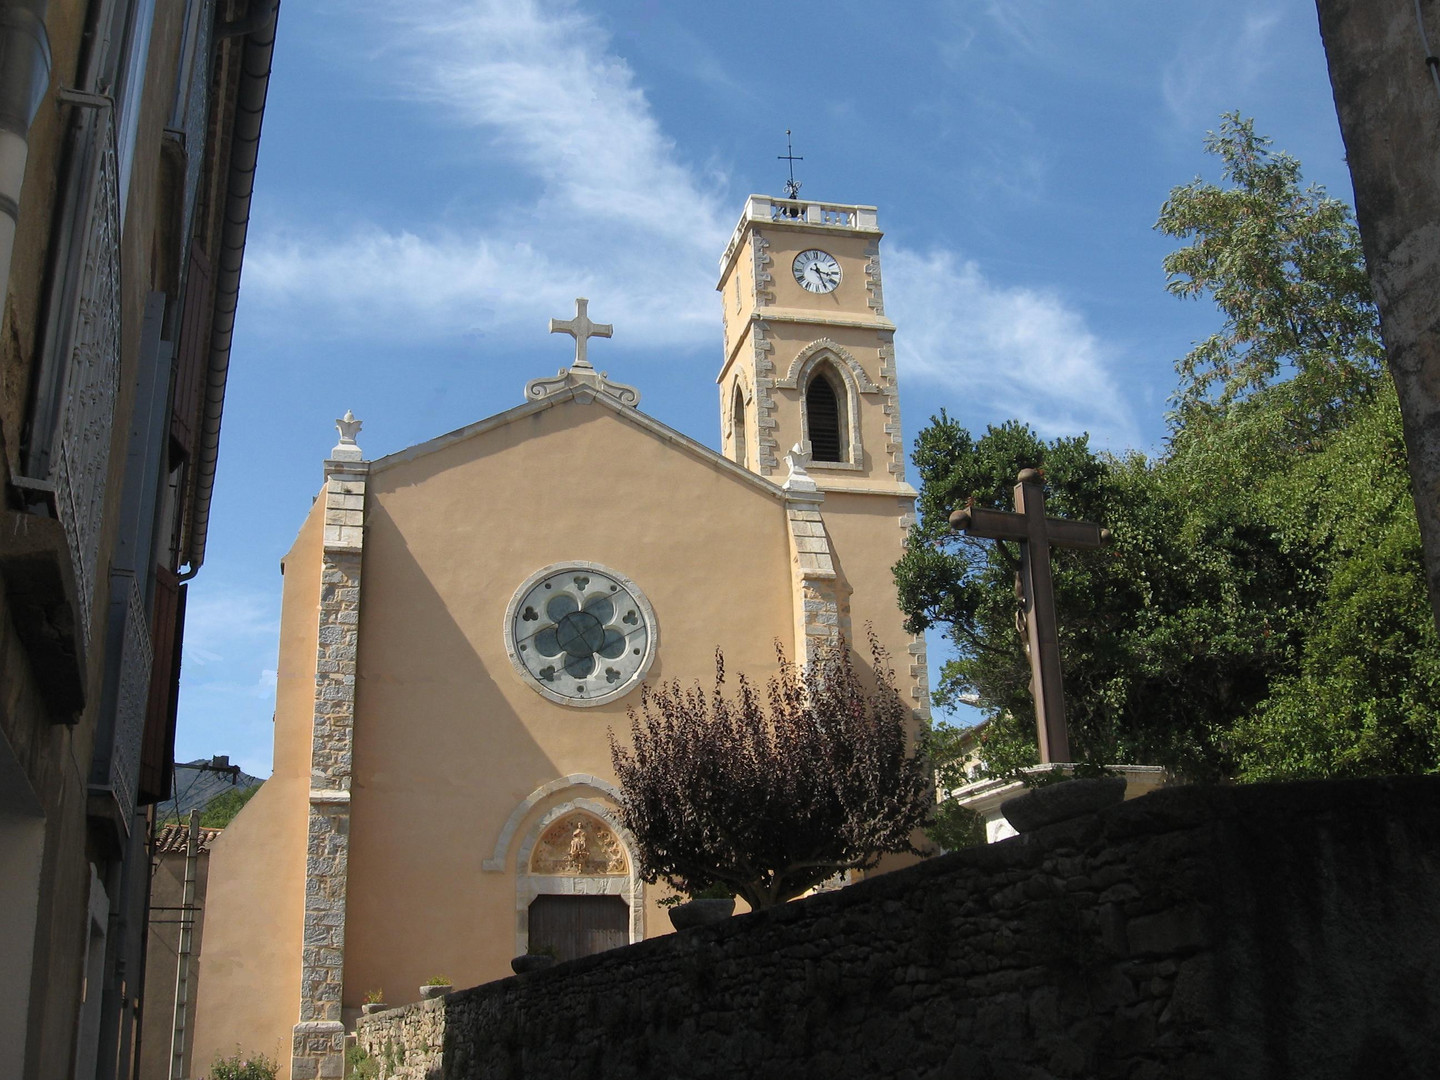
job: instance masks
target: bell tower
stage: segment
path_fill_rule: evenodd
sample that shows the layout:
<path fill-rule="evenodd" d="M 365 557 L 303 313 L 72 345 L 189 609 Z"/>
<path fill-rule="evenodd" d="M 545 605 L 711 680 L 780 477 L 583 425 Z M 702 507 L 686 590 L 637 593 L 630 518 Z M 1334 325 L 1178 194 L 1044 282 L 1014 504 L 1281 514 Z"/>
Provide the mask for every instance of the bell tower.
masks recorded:
<path fill-rule="evenodd" d="M 876 207 L 751 195 L 723 255 L 719 285 L 724 311 L 724 361 L 719 376 L 723 454 L 760 475 L 780 481 L 786 474 L 785 454 L 797 443 L 810 454 L 808 472 L 822 490 L 906 493 L 893 343 L 894 325 L 884 314 Z"/>

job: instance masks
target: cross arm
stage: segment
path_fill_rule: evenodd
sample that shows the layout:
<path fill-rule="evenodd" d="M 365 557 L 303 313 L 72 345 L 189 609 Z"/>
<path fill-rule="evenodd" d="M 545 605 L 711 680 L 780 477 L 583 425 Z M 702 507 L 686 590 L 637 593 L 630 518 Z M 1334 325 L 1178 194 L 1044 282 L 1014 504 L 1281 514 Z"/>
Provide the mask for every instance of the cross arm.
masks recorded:
<path fill-rule="evenodd" d="M 1024 514 L 977 507 L 968 507 L 957 510 L 950 515 L 949 521 L 953 529 L 978 538 L 1001 540 L 1027 541 L 1031 539 L 1028 522 Z M 1111 539 L 1110 531 L 1094 523 L 1046 517 L 1044 521 L 1044 538 L 1053 546 L 1076 548 L 1096 548 L 1109 543 Z"/>
<path fill-rule="evenodd" d="M 1112 538 L 1110 530 L 1090 522 L 1045 518 L 1047 538 L 1052 546 L 1088 549 L 1097 548 L 1108 544 Z"/>
<path fill-rule="evenodd" d="M 967 507 L 954 511 L 948 519 L 953 531 L 964 531 L 967 535 L 980 538 L 1002 540 L 1027 540 L 1029 536 L 1026 519 L 1023 514 L 976 507 Z"/>

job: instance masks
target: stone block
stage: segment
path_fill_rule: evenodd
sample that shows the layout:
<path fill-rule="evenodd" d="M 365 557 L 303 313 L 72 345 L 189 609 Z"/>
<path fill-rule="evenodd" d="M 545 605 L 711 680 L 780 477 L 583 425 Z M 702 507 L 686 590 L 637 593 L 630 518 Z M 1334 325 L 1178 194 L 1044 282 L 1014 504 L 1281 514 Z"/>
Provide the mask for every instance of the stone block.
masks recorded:
<path fill-rule="evenodd" d="M 1199 949 L 1208 944 L 1208 934 L 1203 914 L 1197 906 L 1189 905 L 1147 915 L 1131 918 L 1125 928 L 1131 956 L 1148 954 L 1169 955 Z"/>

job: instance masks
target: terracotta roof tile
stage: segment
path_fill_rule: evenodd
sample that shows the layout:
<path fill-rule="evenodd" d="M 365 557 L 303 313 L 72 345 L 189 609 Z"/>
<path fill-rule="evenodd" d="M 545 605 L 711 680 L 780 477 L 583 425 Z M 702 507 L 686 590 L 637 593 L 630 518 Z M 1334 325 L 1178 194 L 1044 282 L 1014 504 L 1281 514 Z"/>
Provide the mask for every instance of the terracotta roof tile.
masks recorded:
<path fill-rule="evenodd" d="M 161 826 L 155 838 L 154 849 L 156 854 L 186 853 L 188 826 L 172 823 Z M 199 841 L 198 850 L 203 853 L 208 852 L 211 844 L 224 830 L 213 828 L 200 828 L 199 833 Z"/>

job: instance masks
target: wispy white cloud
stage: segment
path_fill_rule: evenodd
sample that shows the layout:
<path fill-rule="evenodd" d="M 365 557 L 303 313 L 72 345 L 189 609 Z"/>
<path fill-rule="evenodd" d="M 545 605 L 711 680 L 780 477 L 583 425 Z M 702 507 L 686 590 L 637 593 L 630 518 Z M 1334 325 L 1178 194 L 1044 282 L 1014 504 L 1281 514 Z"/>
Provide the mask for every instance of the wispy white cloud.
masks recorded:
<path fill-rule="evenodd" d="M 372 67 L 399 77 L 374 91 L 436 107 L 537 183 L 530 200 L 489 207 L 486 219 L 458 229 L 419 231 L 371 221 L 337 237 L 302 228 L 260 235 L 247 256 L 247 300 L 273 310 L 304 311 L 307 326 L 329 333 L 449 334 L 471 327 L 483 311 L 489 329 L 527 326 L 566 310 L 574 295 L 596 295 L 591 283 L 624 281 L 623 295 L 606 295 L 597 316 L 625 324 L 627 338 L 655 345 L 698 342 L 715 335 L 714 267 L 730 226 L 719 190 L 724 178 L 699 179 L 701 174 L 685 166 L 661 130 L 627 63 L 610 53 L 608 37 L 595 21 L 569 4 L 543 6 L 530 0 L 481 0 L 462 4 L 425 0 L 400 10 L 361 7 L 359 15 L 385 27 L 384 61 Z"/>
<path fill-rule="evenodd" d="M 595 317 L 621 325 L 627 342 L 660 348 L 712 340 L 717 330 L 713 274 L 731 219 L 722 179 L 686 165 L 658 123 L 633 74 L 596 21 L 570 3 L 424 0 L 399 12 L 366 5 L 359 12 L 384 31 L 374 67 L 397 80 L 375 90 L 442 110 L 535 181 L 532 204 L 513 203 L 480 223 L 427 230 L 365 223 L 340 236 L 270 235 L 247 254 L 247 300 L 305 316 L 292 322 L 297 333 L 417 336 L 477 330 L 530 334 L 548 316 L 564 313 L 575 295 L 592 297 Z M 888 297 L 903 330 L 898 343 L 910 376 L 987 404 L 992 413 L 1024 417 L 1048 434 L 1089 428 L 1107 442 L 1128 439 L 1135 429 L 1105 368 L 1105 350 L 1077 312 L 1043 291 L 997 288 L 972 264 L 944 251 L 905 252 L 892 249 L 887 259 Z M 991 3 L 985 13 L 1017 47 L 1039 48 L 1035 18 Z"/>
<path fill-rule="evenodd" d="M 1197 124 L 1213 121 L 1218 114 L 1234 107 L 1273 61 L 1274 33 L 1281 23 L 1283 11 L 1275 4 L 1267 4 L 1243 14 L 1239 26 L 1220 26 L 1212 19 L 1194 27 L 1161 75 L 1161 92 L 1172 119 L 1189 134 Z"/>
<path fill-rule="evenodd" d="M 234 585 L 219 578 L 201 579 L 193 585 L 187 599 L 180 723 L 177 733 L 177 761 L 226 753 L 252 775 L 267 776 L 270 770 L 279 599 L 278 593 Z"/>
<path fill-rule="evenodd" d="M 274 642 L 279 623 L 278 596 L 246 589 L 229 587 L 217 580 L 199 582 L 191 588 L 187 601 L 184 645 L 185 663 L 200 666 L 229 663 L 227 653 L 240 642 L 248 649 L 257 643 L 268 644 L 271 652 L 268 662 L 273 663 Z"/>
<path fill-rule="evenodd" d="M 1118 450 L 1136 442 L 1136 424 L 1110 373 L 1116 357 L 1088 327 L 1082 314 L 1055 295 L 1036 289 L 999 286 L 988 280 L 977 265 L 946 251 L 915 252 L 891 249 L 885 261 L 887 312 L 901 329 L 896 338 L 898 364 L 913 394 L 917 382 L 940 388 L 955 415 L 991 422 L 1017 417 L 1030 423 L 1043 435 L 1051 437 L 1089 431 L 1099 445 Z"/>

